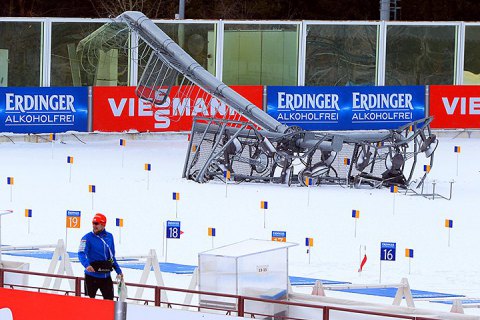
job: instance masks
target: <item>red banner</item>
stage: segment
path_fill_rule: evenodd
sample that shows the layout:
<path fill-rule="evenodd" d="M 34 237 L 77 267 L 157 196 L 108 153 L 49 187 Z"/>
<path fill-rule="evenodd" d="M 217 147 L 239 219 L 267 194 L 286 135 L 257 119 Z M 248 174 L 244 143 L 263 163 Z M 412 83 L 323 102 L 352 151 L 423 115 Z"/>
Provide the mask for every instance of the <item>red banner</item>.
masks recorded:
<path fill-rule="evenodd" d="M 104 320 L 114 320 L 114 302 L 109 300 L 100 300 L 88 298 L 75 297 L 27 291 L 0 288 L 0 319 L 4 320 L 37 319 L 62 320 L 66 319 L 73 320 L 83 320 L 92 318 Z"/>
<path fill-rule="evenodd" d="M 430 115 L 434 117 L 431 126 L 433 128 L 457 129 L 480 128 L 480 86 L 430 86 Z"/>
<path fill-rule="evenodd" d="M 135 93 L 135 87 L 93 87 L 93 131 L 100 131 L 119 132 L 133 130 L 144 132 L 190 131 L 194 115 L 209 117 L 223 118 L 226 113 L 229 119 L 238 119 L 238 115 L 218 100 L 197 87 L 180 87 L 173 87 L 165 102 L 155 105 L 147 101 L 138 98 Z M 263 97 L 263 86 L 231 86 L 234 90 L 258 107 L 262 109 Z"/>

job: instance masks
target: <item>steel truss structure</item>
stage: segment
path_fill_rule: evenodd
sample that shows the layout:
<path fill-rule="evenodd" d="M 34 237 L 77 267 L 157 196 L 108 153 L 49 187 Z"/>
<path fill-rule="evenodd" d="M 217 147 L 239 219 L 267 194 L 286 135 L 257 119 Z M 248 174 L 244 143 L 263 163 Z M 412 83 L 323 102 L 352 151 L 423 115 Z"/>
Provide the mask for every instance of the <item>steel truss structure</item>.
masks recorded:
<path fill-rule="evenodd" d="M 191 96 L 194 91 L 197 96 L 194 109 L 206 109 L 205 101 L 214 101 L 218 110 L 230 108 L 236 111 L 236 116 L 232 117 L 225 112 L 223 118 L 195 118 L 191 134 L 182 177 L 202 183 L 212 180 L 225 181 L 229 175 L 232 181 L 267 182 L 304 185 L 341 184 L 377 187 L 394 185 L 403 188 L 408 188 L 419 157 L 424 157 L 432 168 L 433 154 L 439 142 L 429 128 L 432 118 L 422 119 L 394 130 L 337 132 L 319 132 L 305 131 L 298 127 L 283 125 L 208 72 L 141 12 L 125 12 L 117 18 L 115 23 L 105 25 L 81 43 L 84 47 L 99 46 L 97 39 L 106 39 L 101 46 L 103 50 L 123 42 L 124 49 L 140 51 L 129 46 L 128 34 L 134 34 L 143 46 L 139 59 L 148 58 L 138 63 L 145 67 L 136 91 L 139 97 L 150 102 L 162 112 L 166 112 L 165 103 L 177 99 L 177 104 Z M 426 179 L 426 171 L 420 181 Z"/>

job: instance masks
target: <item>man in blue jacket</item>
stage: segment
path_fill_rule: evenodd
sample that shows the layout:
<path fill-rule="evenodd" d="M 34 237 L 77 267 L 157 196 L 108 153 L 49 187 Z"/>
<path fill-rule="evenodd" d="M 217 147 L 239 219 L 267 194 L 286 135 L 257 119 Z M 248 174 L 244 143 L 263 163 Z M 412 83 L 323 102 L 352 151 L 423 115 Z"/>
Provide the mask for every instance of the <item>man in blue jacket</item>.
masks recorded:
<path fill-rule="evenodd" d="M 119 277 L 123 278 L 122 272 L 115 258 L 115 248 L 113 235 L 105 230 L 107 219 L 103 214 L 97 213 L 92 220 L 92 232 L 87 233 L 81 240 L 78 252 L 79 261 L 85 268 L 85 294 L 94 299 L 99 288 L 104 299 L 113 300 L 114 297 L 113 284 L 110 273 L 114 269 Z"/>

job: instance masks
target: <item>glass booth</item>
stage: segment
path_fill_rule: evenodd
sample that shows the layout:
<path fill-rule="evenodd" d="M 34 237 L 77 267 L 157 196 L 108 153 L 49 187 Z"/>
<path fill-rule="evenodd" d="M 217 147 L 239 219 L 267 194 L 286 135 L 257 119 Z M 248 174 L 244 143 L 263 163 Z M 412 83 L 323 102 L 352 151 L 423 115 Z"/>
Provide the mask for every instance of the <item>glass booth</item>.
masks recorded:
<path fill-rule="evenodd" d="M 249 239 L 240 242 L 206 251 L 199 254 L 199 290 L 202 291 L 254 297 L 265 299 L 280 300 L 287 298 L 288 288 L 288 248 L 298 245 L 294 243 Z M 209 295 L 200 295 L 200 306 L 236 310 L 236 299 Z M 247 300 L 245 304 L 245 313 L 250 312 L 273 315 L 283 311 L 281 310 L 268 310 L 272 305 Z"/>

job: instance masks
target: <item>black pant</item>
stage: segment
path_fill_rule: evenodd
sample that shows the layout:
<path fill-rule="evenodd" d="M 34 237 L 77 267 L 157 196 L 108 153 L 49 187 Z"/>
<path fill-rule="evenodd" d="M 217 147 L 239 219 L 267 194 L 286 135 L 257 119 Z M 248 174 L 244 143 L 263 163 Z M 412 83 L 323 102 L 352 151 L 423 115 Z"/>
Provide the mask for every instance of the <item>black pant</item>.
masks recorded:
<path fill-rule="evenodd" d="M 85 279 L 84 284 L 85 294 L 94 299 L 99 288 L 101 293 L 102 293 L 103 299 L 110 300 L 114 300 L 113 282 L 110 276 L 106 278 L 98 278 L 87 275 L 85 275 Z"/>

